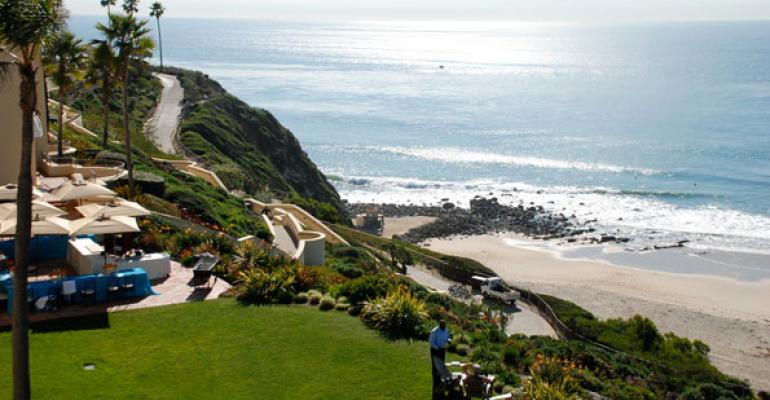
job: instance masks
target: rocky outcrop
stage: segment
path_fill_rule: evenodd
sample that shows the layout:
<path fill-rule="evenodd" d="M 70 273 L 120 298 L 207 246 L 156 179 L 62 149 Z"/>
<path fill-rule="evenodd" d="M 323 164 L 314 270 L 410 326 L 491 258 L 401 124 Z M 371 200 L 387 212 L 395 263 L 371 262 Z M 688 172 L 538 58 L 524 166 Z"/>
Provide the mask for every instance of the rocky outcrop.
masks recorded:
<path fill-rule="evenodd" d="M 477 235 L 493 233 L 512 232 L 524 234 L 533 238 L 548 239 L 573 237 L 594 232 L 593 228 L 580 224 L 574 217 L 550 212 L 541 206 L 529 205 L 508 206 L 498 203 L 496 198 L 477 197 L 471 200 L 469 209 L 458 208 L 446 203 L 439 207 L 388 205 L 356 204 L 348 206 L 351 214 L 375 208 L 385 216 L 405 216 L 424 215 L 438 217 L 435 221 L 409 231 L 401 238 L 414 243 L 418 243 L 430 238 L 442 238 L 457 235 Z"/>

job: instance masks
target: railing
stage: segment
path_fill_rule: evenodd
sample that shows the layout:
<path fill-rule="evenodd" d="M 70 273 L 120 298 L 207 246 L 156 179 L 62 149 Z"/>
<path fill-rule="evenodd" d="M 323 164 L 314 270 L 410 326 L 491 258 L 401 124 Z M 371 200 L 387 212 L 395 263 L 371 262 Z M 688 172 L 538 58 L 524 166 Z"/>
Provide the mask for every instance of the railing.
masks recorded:
<path fill-rule="evenodd" d="M 58 157 L 60 156 L 49 156 L 46 160 L 58 165 L 77 165 L 91 167 L 120 168 L 119 169 L 124 168 L 124 163 L 118 160 L 102 159 L 85 159 L 66 156 Z"/>

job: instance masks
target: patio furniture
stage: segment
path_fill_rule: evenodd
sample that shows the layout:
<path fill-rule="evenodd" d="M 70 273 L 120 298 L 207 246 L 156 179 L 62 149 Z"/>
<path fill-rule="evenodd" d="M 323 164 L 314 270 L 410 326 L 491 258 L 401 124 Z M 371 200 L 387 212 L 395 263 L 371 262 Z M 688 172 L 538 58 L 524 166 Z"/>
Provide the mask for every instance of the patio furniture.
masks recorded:
<path fill-rule="evenodd" d="M 65 298 L 65 303 L 70 303 L 72 299 L 72 295 L 77 294 L 77 284 L 75 280 L 66 280 L 62 282 L 62 294 Z"/>
<path fill-rule="evenodd" d="M 34 301 L 35 310 L 39 311 L 44 311 L 47 309 L 48 297 L 41 297 Z"/>
<path fill-rule="evenodd" d="M 83 280 L 81 288 L 79 292 L 81 299 L 86 299 L 91 302 L 95 301 L 96 289 L 96 279 L 92 277 L 91 279 Z"/>
<path fill-rule="evenodd" d="M 132 275 L 128 275 L 120 278 L 120 293 L 123 298 L 133 296 L 135 287 L 134 276 Z"/>
<path fill-rule="evenodd" d="M 220 258 L 209 253 L 205 253 L 197 257 L 198 259 L 193 268 L 193 286 L 197 287 L 202 286 L 204 282 L 207 288 L 211 288 L 210 283 L 213 274 L 213 270 L 220 260 Z"/>
<path fill-rule="evenodd" d="M 48 300 L 46 309 L 49 311 L 53 311 L 58 309 L 60 293 L 62 291 L 58 285 L 51 285 L 48 289 L 48 297 L 47 295 Z"/>
<path fill-rule="evenodd" d="M 150 280 L 157 280 L 167 278 L 171 273 L 171 258 L 169 254 L 165 253 L 144 253 L 140 257 L 128 258 L 120 258 L 116 260 L 118 270 L 121 270 L 137 268 L 146 272 Z"/>
<path fill-rule="evenodd" d="M 107 298 L 109 299 L 111 298 L 115 300 L 119 298 L 120 287 L 120 283 L 118 278 L 114 276 L 109 276 L 107 283 Z"/>
<path fill-rule="evenodd" d="M 463 389 L 464 397 L 467 400 L 480 398 L 486 400 L 492 396 L 495 377 L 492 375 L 485 375 L 481 374 L 481 367 L 477 364 L 455 362 L 446 363 L 446 367 L 461 367 L 464 372 L 452 373 L 452 376 L 459 381 L 459 385 Z"/>

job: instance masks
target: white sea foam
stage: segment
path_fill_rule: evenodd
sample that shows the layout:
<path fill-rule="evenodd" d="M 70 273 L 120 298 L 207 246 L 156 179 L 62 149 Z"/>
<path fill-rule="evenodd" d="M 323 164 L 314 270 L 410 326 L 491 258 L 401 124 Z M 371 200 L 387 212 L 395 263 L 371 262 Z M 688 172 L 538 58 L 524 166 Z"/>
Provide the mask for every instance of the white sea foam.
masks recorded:
<path fill-rule="evenodd" d="M 647 168 L 638 168 L 599 163 L 594 163 L 579 161 L 551 159 L 539 157 L 523 156 L 466 150 L 449 147 L 407 147 L 389 146 L 385 147 L 369 146 L 348 146 L 343 149 L 337 146 L 336 150 L 347 151 L 375 151 L 384 152 L 431 161 L 459 164 L 494 164 L 537 168 L 571 170 L 617 173 L 632 173 L 644 175 L 651 175 L 660 174 L 658 170 Z"/>
<path fill-rule="evenodd" d="M 573 215 L 580 221 L 596 220 L 599 231 L 634 238 L 632 245 L 639 247 L 652 244 L 666 244 L 680 240 L 691 240 L 694 247 L 757 251 L 761 252 L 770 249 L 770 217 L 712 206 L 682 207 L 657 199 L 654 193 L 637 194 L 627 193 L 600 187 L 587 188 L 562 186 L 538 187 L 522 183 L 509 183 L 490 180 L 475 180 L 460 182 L 427 180 L 391 177 L 344 177 L 337 185 L 343 198 L 351 202 L 366 202 L 425 205 L 438 205 L 443 198 L 461 207 L 468 207 L 470 199 L 477 195 L 497 197 L 499 202 L 506 204 L 538 204 L 553 212 Z M 664 197 L 672 194 L 660 193 Z"/>

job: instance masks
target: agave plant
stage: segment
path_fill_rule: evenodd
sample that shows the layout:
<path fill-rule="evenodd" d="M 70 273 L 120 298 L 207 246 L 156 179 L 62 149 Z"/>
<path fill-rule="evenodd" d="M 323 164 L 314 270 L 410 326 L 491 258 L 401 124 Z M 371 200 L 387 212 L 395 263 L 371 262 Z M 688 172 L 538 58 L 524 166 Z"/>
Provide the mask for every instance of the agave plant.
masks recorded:
<path fill-rule="evenodd" d="M 361 315 L 362 319 L 378 329 L 391 336 L 404 338 L 417 336 L 420 328 L 428 319 L 427 307 L 425 303 L 414 295 L 404 286 L 400 286 L 389 293 L 386 297 L 375 299 L 365 306 Z"/>
<path fill-rule="evenodd" d="M 237 298 L 243 302 L 257 304 L 288 304 L 292 302 L 295 294 L 292 289 L 292 285 L 294 282 L 294 276 L 291 270 L 287 269 L 283 269 L 270 272 L 255 268 L 240 272 L 238 282 L 241 291 Z"/>

